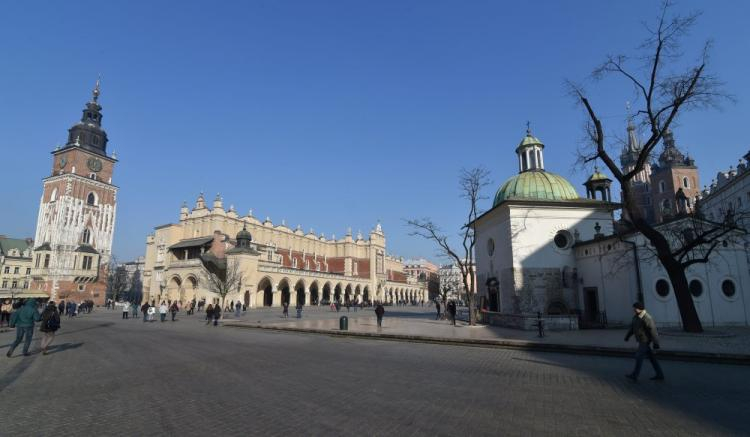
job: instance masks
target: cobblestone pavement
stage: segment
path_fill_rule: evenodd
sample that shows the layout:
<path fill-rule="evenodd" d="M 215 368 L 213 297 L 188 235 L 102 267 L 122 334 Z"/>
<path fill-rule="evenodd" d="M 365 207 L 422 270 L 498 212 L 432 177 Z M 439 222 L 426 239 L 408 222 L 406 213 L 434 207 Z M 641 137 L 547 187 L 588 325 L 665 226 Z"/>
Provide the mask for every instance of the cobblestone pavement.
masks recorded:
<path fill-rule="evenodd" d="M 647 381 L 652 372 L 646 363 L 642 382 L 630 383 L 622 375 L 631 369 L 632 361 L 624 359 L 371 340 L 224 328 L 205 325 L 198 316 L 182 317 L 178 322 L 154 323 L 119 319 L 119 313 L 100 311 L 72 321 L 64 320 L 50 355 L 3 357 L 13 334 L 0 333 L 0 435 L 222 435 L 496 435 L 747 435 L 750 409 L 749 382 L 746 367 L 674 362 L 663 363 L 668 380 L 662 384 Z M 38 332 L 32 348 L 38 348 Z"/>

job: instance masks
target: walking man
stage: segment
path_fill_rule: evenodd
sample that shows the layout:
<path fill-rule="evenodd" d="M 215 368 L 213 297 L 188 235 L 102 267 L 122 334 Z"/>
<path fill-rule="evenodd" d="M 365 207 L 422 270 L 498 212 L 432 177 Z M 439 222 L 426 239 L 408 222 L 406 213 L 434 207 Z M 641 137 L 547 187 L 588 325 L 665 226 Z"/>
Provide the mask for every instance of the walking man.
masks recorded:
<path fill-rule="evenodd" d="M 242 305 L 240 301 L 238 301 L 235 305 L 235 317 L 238 318 L 239 318 L 242 310 Z"/>
<path fill-rule="evenodd" d="M 159 308 L 161 322 L 165 322 L 168 309 L 167 305 L 165 301 L 162 301 L 162 302 Z"/>
<path fill-rule="evenodd" d="M 44 333 L 40 347 L 43 355 L 48 355 L 48 349 L 54 339 L 56 331 L 60 328 L 60 315 L 54 302 L 50 301 L 47 305 L 41 316 L 40 331 Z"/>
<path fill-rule="evenodd" d="M 283 314 L 282 314 L 284 318 L 288 318 L 288 317 L 289 302 L 287 301 L 284 302 L 283 303 Z"/>
<path fill-rule="evenodd" d="M 32 340 L 34 326 L 34 322 L 38 321 L 42 318 L 36 308 L 36 300 L 32 298 L 26 300 L 22 307 L 11 314 L 10 325 L 16 327 L 16 339 L 11 345 L 6 355 L 7 357 L 11 357 L 14 350 L 23 340 L 24 342 L 23 353 L 24 357 L 29 355 L 28 351 Z"/>
<path fill-rule="evenodd" d="M 450 301 L 447 305 L 446 309 L 449 316 L 452 322 L 453 326 L 456 326 L 456 314 L 457 310 L 455 301 Z"/>
<path fill-rule="evenodd" d="M 625 337 L 625 341 L 628 342 L 631 336 L 635 336 L 638 346 L 635 356 L 635 367 L 632 373 L 626 375 L 626 377 L 634 381 L 638 379 L 644 358 L 648 357 L 655 371 L 655 376 L 651 380 L 659 381 L 664 380 L 664 375 L 660 366 L 651 347 L 652 343 L 654 351 L 660 348 L 658 335 L 654 321 L 644 308 L 643 303 L 637 302 L 633 304 L 633 309 L 635 314 L 632 320 L 630 328 Z"/>
<path fill-rule="evenodd" d="M 213 326 L 217 326 L 218 325 L 218 321 L 221 317 L 221 310 L 220 305 L 217 304 L 214 308 L 213 314 Z"/>
<path fill-rule="evenodd" d="M 437 314 L 436 316 L 436 320 L 439 320 L 441 315 L 441 311 L 440 304 L 436 299 L 435 304 Z"/>
<path fill-rule="evenodd" d="M 378 328 L 382 328 L 382 321 L 385 310 L 382 304 L 378 303 L 375 309 L 375 313 L 377 318 L 377 322 Z"/>
<path fill-rule="evenodd" d="M 174 301 L 171 306 L 170 309 L 171 317 L 171 321 L 174 322 L 175 320 L 176 315 L 179 310 L 178 304 L 177 301 Z"/>

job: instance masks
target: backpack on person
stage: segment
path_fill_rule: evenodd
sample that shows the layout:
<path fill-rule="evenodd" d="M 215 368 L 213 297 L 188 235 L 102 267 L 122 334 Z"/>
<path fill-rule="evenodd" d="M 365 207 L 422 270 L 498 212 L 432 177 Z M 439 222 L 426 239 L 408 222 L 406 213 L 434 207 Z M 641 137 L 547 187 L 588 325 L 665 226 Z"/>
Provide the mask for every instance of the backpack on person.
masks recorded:
<path fill-rule="evenodd" d="M 53 332 L 59 329 L 60 327 L 60 320 L 58 315 L 57 314 L 53 314 L 47 319 L 46 324 L 46 329 Z"/>

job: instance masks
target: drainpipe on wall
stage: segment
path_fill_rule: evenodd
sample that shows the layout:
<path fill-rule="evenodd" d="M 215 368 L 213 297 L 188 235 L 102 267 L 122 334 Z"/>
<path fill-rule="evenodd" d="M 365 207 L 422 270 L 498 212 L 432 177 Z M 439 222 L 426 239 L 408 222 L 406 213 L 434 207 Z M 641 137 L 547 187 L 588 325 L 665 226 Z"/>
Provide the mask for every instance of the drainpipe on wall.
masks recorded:
<path fill-rule="evenodd" d="M 644 298 L 642 286 L 641 275 L 640 269 L 639 260 L 637 249 L 637 243 L 630 241 L 624 240 L 621 235 L 618 239 L 624 243 L 632 245 L 633 250 L 635 267 L 637 280 L 637 289 L 638 289 L 637 293 L 638 301 L 645 303 Z"/>

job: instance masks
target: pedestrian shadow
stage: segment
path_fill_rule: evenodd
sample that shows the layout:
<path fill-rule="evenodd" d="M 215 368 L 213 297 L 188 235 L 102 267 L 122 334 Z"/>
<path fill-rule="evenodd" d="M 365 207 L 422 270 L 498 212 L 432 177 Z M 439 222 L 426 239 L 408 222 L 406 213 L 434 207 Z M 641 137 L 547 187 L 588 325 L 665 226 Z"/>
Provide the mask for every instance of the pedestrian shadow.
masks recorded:
<path fill-rule="evenodd" d="M 48 355 L 54 354 L 72 349 L 78 348 L 84 344 L 82 341 L 77 343 L 64 343 L 56 345 L 51 346 L 48 351 Z"/>
<path fill-rule="evenodd" d="M 113 322 L 103 322 L 105 323 L 101 323 L 88 327 L 79 329 L 71 330 L 64 330 L 59 334 L 57 334 L 58 337 L 61 336 L 70 334 L 89 330 L 102 328 L 109 327 L 115 325 L 115 323 Z M 65 328 L 61 328 L 61 330 L 63 329 Z"/>

